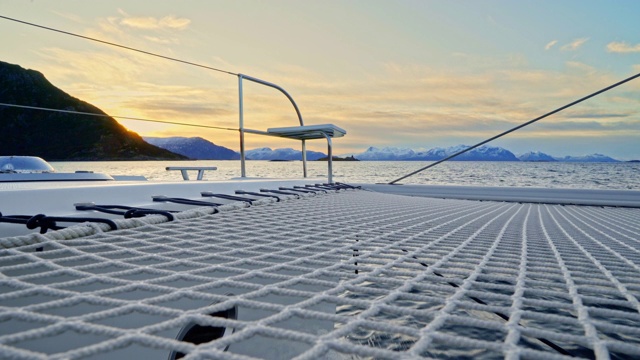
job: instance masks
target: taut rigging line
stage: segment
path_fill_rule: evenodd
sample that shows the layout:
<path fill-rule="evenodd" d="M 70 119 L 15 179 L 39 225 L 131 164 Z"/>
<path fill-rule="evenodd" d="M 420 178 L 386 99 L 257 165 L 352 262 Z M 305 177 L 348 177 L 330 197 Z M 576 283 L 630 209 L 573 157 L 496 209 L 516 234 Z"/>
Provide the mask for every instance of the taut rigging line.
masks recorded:
<path fill-rule="evenodd" d="M 478 147 L 512 132 L 529 125 L 542 119 L 566 109 L 577 104 L 614 88 L 637 78 L 640 77 L 640 73 L 636 74 L 609 86 L 590 94 L 572 102 L 547 113 L 492 137 L 476 144 L 470 147 L 455 153 L 447 157 L 413 172 L 390 182 L 388 184 L 393 185 L 399 181 L 409 177 L 448 160 L 467 152 Z"/>
<path fill-rule="evenodd" d="M 141 53 L 148 55 L 186 64 L 231 75 L 238 76 L 239 74 L 225 70 L 184 60 L 179 59 L 154 53 L 130 47 L 82 35 L 45 26 L 21 20 L 0 15 L 0 18 L 39 28 L 56 32 L 80 38 L 97 42 L 124 49 Z"/>
<path fill-rule="evenodd" d="M 53 112 L 73 114 L 80 115 L 85 115 L 97 117 L 114 118 L 158 123 L 179 125 L 204 128 L 224 130 L 235 131 L 239 131 L 239 128 L 230 128 L 213 126 L 178 122 L 158 120 L 112 115 L 66 110 L 49 108 L 32 106 L 21 105 L 4 103 L 0 103 L 0 107 L 1 106 L 25 109 L 46 111 Z"/>

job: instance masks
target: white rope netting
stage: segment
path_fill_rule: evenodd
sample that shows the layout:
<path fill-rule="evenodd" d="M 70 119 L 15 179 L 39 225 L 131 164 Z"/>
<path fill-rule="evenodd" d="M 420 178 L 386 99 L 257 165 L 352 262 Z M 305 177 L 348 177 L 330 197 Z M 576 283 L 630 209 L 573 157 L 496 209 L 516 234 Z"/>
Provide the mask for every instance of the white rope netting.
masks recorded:
<path fill-rule="evenodd" d="M 0 250 L 0 358 L 33 359 L 111 359 L 136 357 L 166 359 L 174 352 L 184 353 L 188 359 L 293 358 L 496 358 L 640 358 L 640 209 L 469 201 L 417 198 L 350 190 L 234 209 L 214 214 L 194 211 L 171 222 L 149 223 L 137 218 L 137 226 L 112 232 L 92 224 L 90 235 L 58 241 L 55 235 L 37 235 L 37 242 L 12 240 L 18 246 Z M 233 329 L 217 339 L 198 344 L 177 340 L 178 333 L 193 324 L 216 329 Z M 208 316 L 231 309 L 235 309 L 237 317 Z"/>

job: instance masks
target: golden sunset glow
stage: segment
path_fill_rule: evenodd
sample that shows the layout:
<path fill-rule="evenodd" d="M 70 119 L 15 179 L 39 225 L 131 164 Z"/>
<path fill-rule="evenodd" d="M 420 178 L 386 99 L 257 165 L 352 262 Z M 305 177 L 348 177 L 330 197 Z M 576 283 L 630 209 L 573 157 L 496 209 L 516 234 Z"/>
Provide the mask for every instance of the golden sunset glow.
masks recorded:
<path fill-rule="evenodd" d="M 456 2 L 428 1 L 381 2 L 355 1 L 301 2 L 297 1 L 135 2 L 17 1 L 0 3 L 0 14 L 7 16 L 267 80 L 286 88 L 298 103 L 306 124 L 333 123 L 349 131 L 347 136 L 335 142 L 337 154 L 358 153 L 370 146 L 395 146 L 419 148 L 476 143 L 629 76 L 640 70 L 640 34 L 635 23 L 640 4 L 633 2 L 606 4 L 594 1 Z M 236 76 L 189 66 L 4 20 L 0 24 L 5 44 L 1 60 L 42 72 L 57 87 L 114 115 L 234 128 L 238 128 L 238 80 Z M 496 142 L 515 152 L 540 150 L 553 154 L 603 153 L 626 160 L 640 156 L 640 79 Z M 270 127 L 298 125 L 295 113 L 287 99 L 275 90 L 244 81 L 245 126 L 263 131 Z M 122 125 L 144 136 L 198 136 L 238 151 L 238 132 L 121 120 Z M 298 143 L 250 135 L 247 147 L 297 147 Z M 325 150 L 322 142 L 308 144 L 311 150 Z M 569 10 L 579 3 L 583 8 L 580 17 Z"/>

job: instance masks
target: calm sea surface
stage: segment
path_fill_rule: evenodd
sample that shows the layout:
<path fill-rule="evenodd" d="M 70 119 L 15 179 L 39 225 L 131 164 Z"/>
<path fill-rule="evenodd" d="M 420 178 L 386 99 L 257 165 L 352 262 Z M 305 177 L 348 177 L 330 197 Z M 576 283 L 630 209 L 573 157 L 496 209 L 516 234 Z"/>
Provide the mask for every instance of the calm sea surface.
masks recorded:
<path fill-rule="evenodd" d="M 402 181 L 406 184 L 470 185 L 483 186 L 508 186 L 558 188 L 624 189 L 640 190 L 640 163 L 554 163 L 502 162 L 450 162 L 441 164 Z M 78 170 L 87 170 L 115 175 L 141 175 L 150 180 L 163 181 L 178 181 L 182 179 L 179 171 L 165 171 L 166 166 L 217 166 L 219 170 L 205 172 L 205 180 L 226 180 L 240 176 L 240 161 L 230 161 L 212 160 L 210 161 L 124 161 L 102 162 L 51 162 L 58 172 L 72 172 Z M 349 183 L 375 183 L 388 182 L 425 166 L 431 162 L 399 161 L 363 161 L 359 162 L 334 162 L 334 180 Z M 282 178 L 302 178 L 302 161 L 287 162 L 247 161 L 247 177 Z M 327 162 L 308 162 L 309 177 L 324 177 L 327 173 Z M 195 178 L 195 172 L 190 177 Z"/>

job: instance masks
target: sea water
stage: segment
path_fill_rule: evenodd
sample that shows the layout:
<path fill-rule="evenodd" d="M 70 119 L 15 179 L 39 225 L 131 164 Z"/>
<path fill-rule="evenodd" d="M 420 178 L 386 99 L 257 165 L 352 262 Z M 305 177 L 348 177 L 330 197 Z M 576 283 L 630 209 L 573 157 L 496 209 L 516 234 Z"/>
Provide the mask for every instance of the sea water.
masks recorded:
<path fill-rule="evenodd" d="M 484 186 L 506 186 L 552 188 L 615 189 L 640 190 L 640 163 L 634 162 L 600 163 L 530 162 L 476 162 L 458 161 L 443 163 L 406 179 L 400 182 L 406 184 L 463 185 Z M 181 181 L 182 177 L 180 171 L 166 171 L 167 166 L 216 166 L 218 171 L 207 171 L 203 178 L 207 180 L 227 180 L 241 176 L 240 161 L 209 160 L 207 161 L 130 161 L 88 162 L 51 162 L 58 172 L 70 172 L 81 170 L 99 172 L 115 175 L 140 175 L 155 181 Z M 357 162 L 333 162 L 334 181 L 349 183 L 386 183 L 430 164 L 432 162 L 406 161 L 361 161 Z M 246 176 L 266 178 L 302 178 L 302 161 L 281 162 L 259 161 L 246 161 Z M 327 162 L 309 161 L 308 166 L 308 177 L 327 177 Z M 190 177 L 196 179 L 195 171 Z"/>

